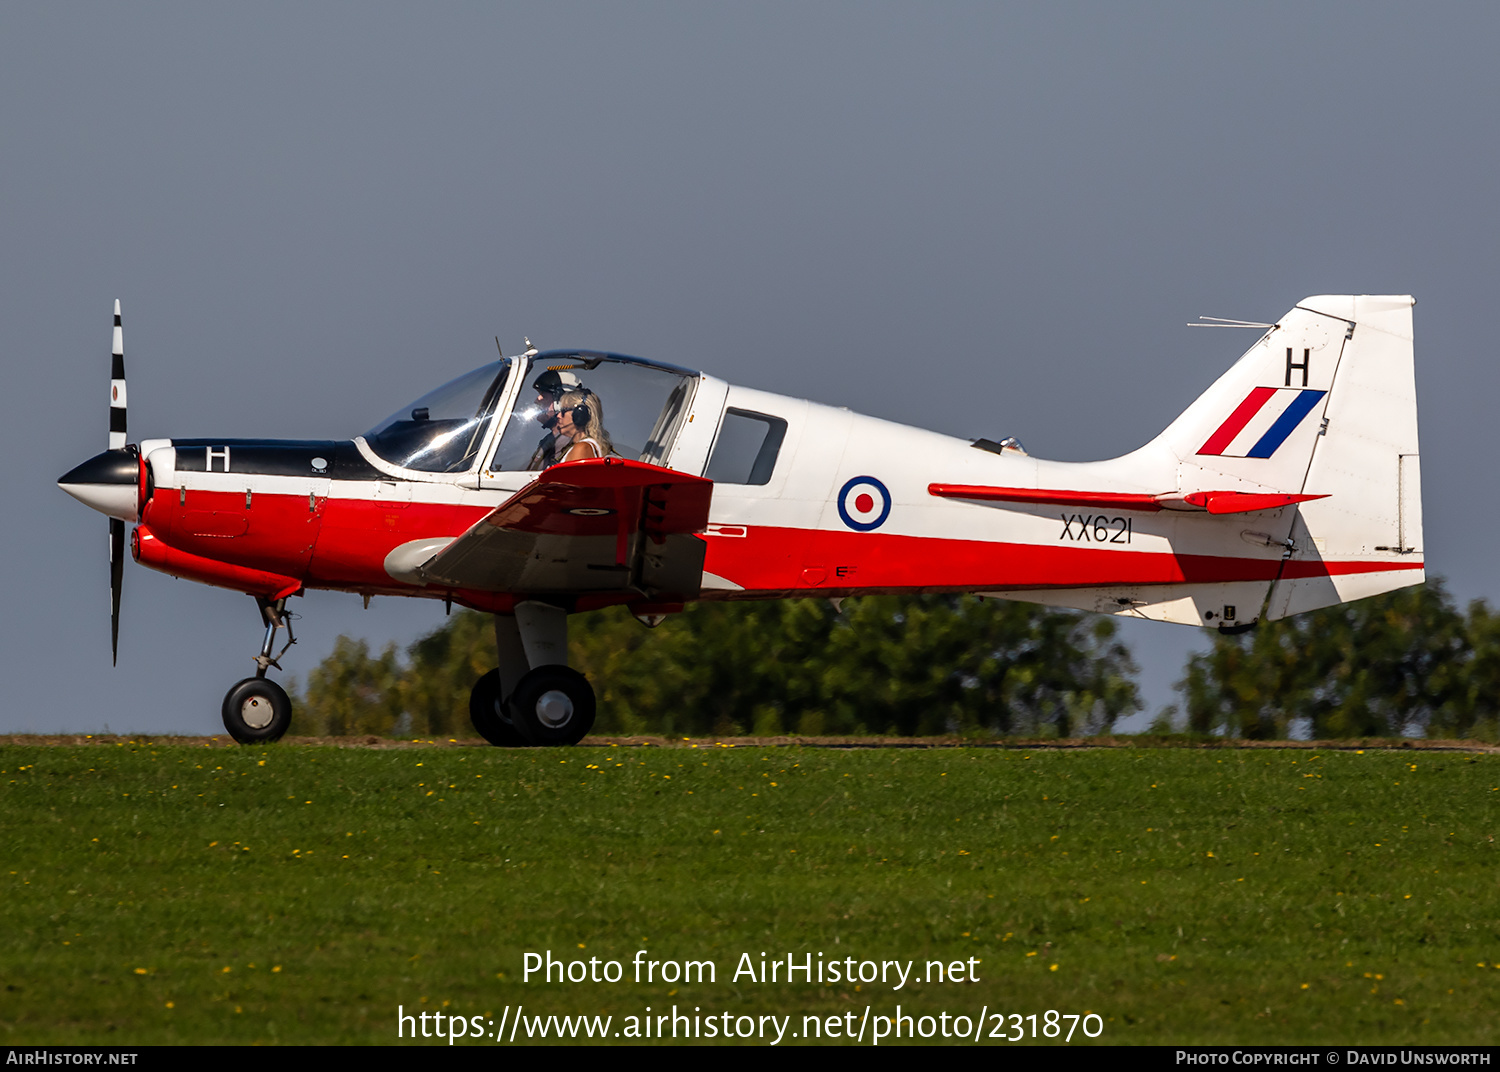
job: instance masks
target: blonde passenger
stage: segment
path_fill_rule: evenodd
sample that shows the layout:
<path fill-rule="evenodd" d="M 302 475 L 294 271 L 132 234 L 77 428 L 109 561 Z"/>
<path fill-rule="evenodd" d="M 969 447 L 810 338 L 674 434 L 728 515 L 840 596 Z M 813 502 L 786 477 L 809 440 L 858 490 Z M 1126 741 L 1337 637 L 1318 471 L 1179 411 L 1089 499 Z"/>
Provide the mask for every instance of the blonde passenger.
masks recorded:
<path fill-rule="evenodd" d="M 603 426 L 602 405 L 598 396 L 584 387 L 564 393 L 557 401 L 558 420 L 555 431 L 572 441 L 559 460 L 572 461 L 606 457 L 613 450 L 610 438 Z"/>

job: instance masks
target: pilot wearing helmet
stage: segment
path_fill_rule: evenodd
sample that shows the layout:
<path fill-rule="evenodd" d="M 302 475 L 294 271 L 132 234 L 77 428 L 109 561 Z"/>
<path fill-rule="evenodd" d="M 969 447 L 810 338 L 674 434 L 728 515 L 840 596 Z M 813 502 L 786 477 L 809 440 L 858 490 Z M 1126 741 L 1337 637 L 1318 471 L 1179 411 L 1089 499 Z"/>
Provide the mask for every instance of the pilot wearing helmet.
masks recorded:
<path fill-rule="evenodd" d="M 541 407 L 536 419 L 547 431 L 540 441 L 527 466 L 529 471 L 539 471 L 563 459 L 560 453 L 568 448 L 570 438 L 557 429 L 559 419 L 558 401 L 564 394 L 579 390 L 582 385 L 576 374 L 569 370 L 547 369 L 534 381 L 533 386 L 537 393 L 536 403 Z"/>

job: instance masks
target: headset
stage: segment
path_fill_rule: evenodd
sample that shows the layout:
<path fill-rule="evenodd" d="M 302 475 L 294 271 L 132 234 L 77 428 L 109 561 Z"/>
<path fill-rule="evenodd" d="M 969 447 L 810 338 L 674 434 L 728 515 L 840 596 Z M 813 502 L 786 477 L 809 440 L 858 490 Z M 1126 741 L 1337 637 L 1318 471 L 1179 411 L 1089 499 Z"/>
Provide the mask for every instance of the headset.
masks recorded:
<path fill-rule="evenodd" d="M 591 413 L 585 401 L 593 394 L 584 388 L 585 402 L 573 407 L 571 411 L 573 422 L 576 428 L 581 431 L 586 431 L 592 419 Z"/>

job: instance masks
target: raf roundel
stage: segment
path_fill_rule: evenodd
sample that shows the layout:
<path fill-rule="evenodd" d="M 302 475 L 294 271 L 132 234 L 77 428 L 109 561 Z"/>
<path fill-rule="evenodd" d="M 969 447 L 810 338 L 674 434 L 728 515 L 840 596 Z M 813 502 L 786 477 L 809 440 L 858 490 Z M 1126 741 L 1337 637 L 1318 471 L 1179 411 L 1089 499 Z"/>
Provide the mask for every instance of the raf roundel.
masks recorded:
<path fill-rule="evenodd" d="M 885 522 L 890 514 L 892 502 L 890 493 L 883 483 L 871 476 L 856 476 L 844 484 L 837 499 L 837 506 L 840 518 L 848 527 L 856 531 L 870 531 L 877 528 Z"/>

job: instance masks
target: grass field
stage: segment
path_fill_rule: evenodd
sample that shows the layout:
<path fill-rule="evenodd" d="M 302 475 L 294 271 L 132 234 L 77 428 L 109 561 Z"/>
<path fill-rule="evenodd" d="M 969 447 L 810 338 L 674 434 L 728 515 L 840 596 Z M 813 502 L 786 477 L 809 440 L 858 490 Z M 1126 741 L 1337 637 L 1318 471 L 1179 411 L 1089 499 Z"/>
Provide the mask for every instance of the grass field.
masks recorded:
<path fill-rule="evenodd" d="M 77 747 L 1 746 L 0 1040 L 7 1044 L 396 1043 L 397 1008 L 493 1019 L 532 1014 L 637 1016 L 668 1011 L 788 1016 L 799 1035 L 804 1015 L 933 1015 L 1098 1013 L 1103 1043 L 1495 1043 L 1500 986 L 1500 869 L 1494 837 L 1500 812 L 1500 756 L 1420 751 L 1073 750 L 845 750 L 785 747 L 503 749 L 452 746 L 207 748 L 146 741 Z M 744 952 L 753 960 L 911 960 L 973 963 L 979 982 L 835 983 L 731 980 Z M 621 983 L 523 981 L 523 954 L 550 950 L 558 958 L 622 962 Z M 650 960 L 712 960 L 717 982 L 631 982 L 632 960 L 644 948 Z"/>

